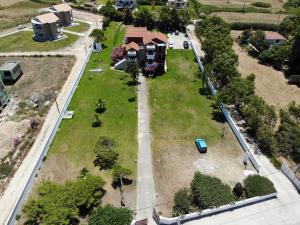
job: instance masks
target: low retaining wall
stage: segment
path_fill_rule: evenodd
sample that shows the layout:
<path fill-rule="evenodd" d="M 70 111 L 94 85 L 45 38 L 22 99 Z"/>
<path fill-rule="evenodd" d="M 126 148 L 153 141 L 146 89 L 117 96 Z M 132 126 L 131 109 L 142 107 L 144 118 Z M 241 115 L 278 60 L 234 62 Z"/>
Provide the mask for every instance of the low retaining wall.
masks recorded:
<path fill-rule="evenodd" d="M 243 149 L 247 154 L 248 155 L 251 162 L 256 170 L 259 172 L 261 165 L 257 159 L 256 158 L 254 154 L 251 150 L 250 147 L 239 130 L 229 113 L 225 106 L 222 103 L 220 107 L 220 108 L 236 137 L 240 143 Z M 194 53 L 196 57 L 201 72 L 204 72 L 204 67 L 201 61 L 200 57 L 197 53 L 197 51 L 193 41 L 191 41 L 191 45 Z M 212 83 L 209 79 L 208 77 L 205 77 L 209 88 L 212 94 L 212 95 L 216 95 L 217 91 L 214 87 Z"/>
<path fill-rule="evenodd" d="M 178 217 L 168 218 L 160 216 L 160 224 L 165 225 L 173 224 L 177 224 L 177 222 L 185 222 L 196 219 L 199 219 L 203 217 L 210 216 L 216 214 L 243 207 L 253 204 L 271 199 L 277 197 L 277 192 L 271 194 L 263 196 L 255 197 L 240 201 L 230 204 L 225 205 L 217 208 L 207 209 L 200 212 L 197 212 L 184 215 Z"/>
<path fill-rule="evenodd" d="M 296 176 L 292 170 L 284 163 L 283 163 L 281 167 L 281 171 L 288 177 L 295 186 L 299 193 L 300 189 L 300 181 Z"/>

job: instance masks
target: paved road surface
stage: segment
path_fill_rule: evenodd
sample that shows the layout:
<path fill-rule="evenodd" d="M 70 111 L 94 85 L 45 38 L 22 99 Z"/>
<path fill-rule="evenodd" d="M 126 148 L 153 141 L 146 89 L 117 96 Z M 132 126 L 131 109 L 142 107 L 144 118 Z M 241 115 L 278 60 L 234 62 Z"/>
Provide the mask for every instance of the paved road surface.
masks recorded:
<path fill-rule="evenodd" d="M 25 158 L 12 179 L 4 193 L 0 199 L 0 225 L 6 224 L 6 222 L 18 199 L 22 192 L 24 187 L 34 168 L 43 149 L 54 126 L 54 123 L 58 117 L 58 112 L 56 106 L 52 105 L 45 120 L 40 132 L 37 137 L 31 149 Z M 68 54 L 71 53 L 76 56 L 76 62 L 72 69 L 70 74 L 61 91 L 57 98 L 59 108 L 62 108 L 68 96 L 70 91 L 74 84 L 78 76 L 84 62 L 86 55 L 87 49 L 92 43 L 92 39 L 87 35 L 83 37 L 71 46 L 58 51 L 64 54 Z M 75 17 L 92 22 L 91 27 L 88 32 L 90 32 L 94 28 L 98 27 L 101 17 L 96 15 L 79 12 L 74 10 L 73 12 Z M 20 54 L 35 54 L 34 52 L 32 53 L 14 53 L 15 55 Z"/>
<path fill-rule="evenodd" d="M 185 223 L 187 225 L 258 225 L 300 225 L 300 196 L 293 185 L 284 174 L 276 169 L 264 155 L 256 154 L 257 158 L 261 164 L 260 174 L 268 177 L 274 184 L 278 192 L 278 198 L 249 206 L 231 211 L 192 221 Z M 203 56 L 203 52 L 201 52 L 201 47 L 200 43 L 196 37 L 193 26 L 188 26 L 192 33 L 192 42 L 198 46 L 196 46 L 197 54 Z"/>
<path fill-rule="evenodd" d="M 149 225 L 155 224 L 152 218 L 152 212 L 155 202 L 155 191 L 153 173 L 152 162 L 151 143 L 149 123 L 148 93 L 147 89 L 146 80 L 145 76 L 139 75 L 139 80 L 140 84 L 138 87 L 138 169 L 137 176 L 138 174 L 137 183 L 137 220 L 148 218 Z"/>

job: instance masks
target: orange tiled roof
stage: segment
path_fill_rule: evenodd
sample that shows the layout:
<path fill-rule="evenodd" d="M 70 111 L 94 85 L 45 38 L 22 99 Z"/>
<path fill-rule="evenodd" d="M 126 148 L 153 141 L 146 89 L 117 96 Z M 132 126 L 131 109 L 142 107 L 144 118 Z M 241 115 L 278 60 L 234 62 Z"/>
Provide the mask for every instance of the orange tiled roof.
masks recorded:
<path fill-rule="evenodd" d="M 122 46 L 127 50 L 125 51 L 127 51 L 131 49 L 133 49 L 137 51 L 139 51 L 139 47 L 138 44 L 134 43 L 136 42 L 131 42 L 128 44 Z"/>
<path fill-rule="evenodd" d="M 167 43 L 167 39 L 168 39 L 166 35 L 160 32 L 152 32 L 148 31 L 146 27 L 128 27 L 125 35 L 127 37 L 139 37 L 143 39 L 144 44 L 147 44 L 153 42 L 155 43 L 155 41 L 153 40 L 157 39 L 165 43 Z"/>
<path fill-rule="evenodd" d="M 265 39 L 274 39 L 285 40 L 287 39 L 280 34 L 276 32 L 270 31 L 266 31 L 265 34 Z"/>

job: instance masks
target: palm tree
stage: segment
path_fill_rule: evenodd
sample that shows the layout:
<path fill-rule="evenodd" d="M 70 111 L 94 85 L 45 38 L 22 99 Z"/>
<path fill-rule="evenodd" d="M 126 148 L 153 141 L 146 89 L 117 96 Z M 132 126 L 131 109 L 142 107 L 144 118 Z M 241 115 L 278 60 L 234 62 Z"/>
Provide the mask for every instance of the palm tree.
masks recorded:
<path fill-rule="evenodd" d="M 93 29 L 93 30 L 90 34 L 89 36 L 95 38 L 95 42 L 100 43 L 104 41 L 105 39 L 103 30 L 99 29 Z"/>

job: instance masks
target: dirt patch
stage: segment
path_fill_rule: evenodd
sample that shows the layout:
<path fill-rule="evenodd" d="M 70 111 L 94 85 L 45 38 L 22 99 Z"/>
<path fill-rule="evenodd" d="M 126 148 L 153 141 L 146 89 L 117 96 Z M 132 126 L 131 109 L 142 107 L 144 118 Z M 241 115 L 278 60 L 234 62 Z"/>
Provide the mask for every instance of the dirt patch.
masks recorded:
<path fill-rule="evenodd" d="M 254 73 L 256 77 L 255 82 L 256 94 L 262 97 L 268 104 L 273 105 L 278 109 L 285 107 L 292 101 L 294 101 L 299 104 L 300 102 L 300 89 L 295 85 L 291 85 L 287 83 L 287 80 L 284 76 L 283 72 L 275 70 L 272 67 L 259 64 L 258 60 L 248 55 L 246 50 L 242 49 L 237 42 L 234 42 L 233 47 L 236 53 L 239 57 L 239 64 L 238 69 L 244 78 L 251 73 Z M 236 38 L 240 32 L 232 31 L 232 37 Z"/>
<path fill-rule="evenodd" d="M 280 14 L 262 13 L 245 13 L 225 12 L 218 12 L 216 13 L 212 13 L 212 15 L 216 15 L 222 17 L 225 21 L 229 23 L 236 22 L 259 23 L 257 22 L 262 23 L 277 24 L 279 18 L 279 23 L 280 22 L 287 16 L 285 15 L 280 15 L 280 18 L 279 15 Z"/>
<path fill-rule="evenodd" d="M 220 139 L 216 144 L 208 147 L 208 152 L 204 154 L 200 154 L 194 144 L 194 140 L 187 141 L 169 140 L 155 140 L 153 148 L 155 149 L 154 161 L 155 181 L 156 190 L 158 195 L 157 198 L 158 211 L 165 216 L 171 216 L 172 211 L 174 194 L 181 188 L 189 186 L 195 172 L 199 171 L 206 174 L 218 177 L 224 182 L 233 187 L 237 182 L 241 182 L 245 177 L 244 172 L 244 166 L 242 162 L 243 155 L 243 151 L 232 132 L 228 124 L 218 124 L 219 128 L 224 131 L 224 138 Z M 253 170 L 252 164 L 249 164 L 246 169 L 249 170 Z"/>
<path fill-rule="evenodd" d="M 11 98 L 11 100 L 0 115 L 0 163 L 7 162 L 13 167 L 12 171 L 8 176 L 8 178 L 12 176 L 33 144 L 37 134 L 42 126 L 45 117 L 50 107 L 66 80 L 75 62 L 75 57 L 0 57 L 0 66 L 6 61 L 19 61 L 24 74 L 13 84 L 5 85 L 5 88 Z M 1 192 L 5 187 L 9 180 L 5 178 L 5 182 L 1 182 L 0 187 Z"/>

